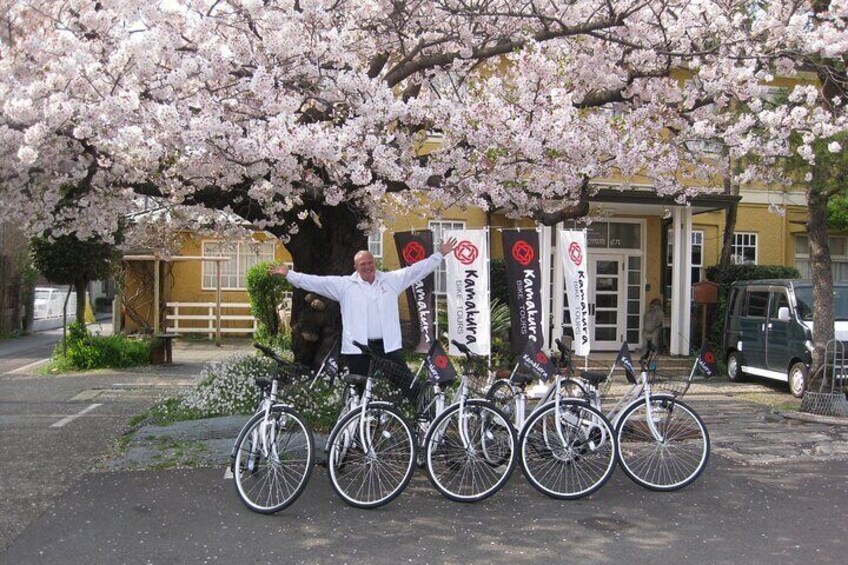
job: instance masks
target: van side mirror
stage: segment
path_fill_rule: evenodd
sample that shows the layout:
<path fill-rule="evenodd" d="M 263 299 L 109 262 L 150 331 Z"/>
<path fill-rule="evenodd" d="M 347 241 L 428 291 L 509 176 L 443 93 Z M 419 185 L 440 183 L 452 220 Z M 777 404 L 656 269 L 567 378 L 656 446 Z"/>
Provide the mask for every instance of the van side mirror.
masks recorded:
<path fill-rule="evenodd" d="M 778 310 L 778 320 L 784 322 L 788 322 L 790 319 L 790 312 L 788 307 L 780 307 Z"/>

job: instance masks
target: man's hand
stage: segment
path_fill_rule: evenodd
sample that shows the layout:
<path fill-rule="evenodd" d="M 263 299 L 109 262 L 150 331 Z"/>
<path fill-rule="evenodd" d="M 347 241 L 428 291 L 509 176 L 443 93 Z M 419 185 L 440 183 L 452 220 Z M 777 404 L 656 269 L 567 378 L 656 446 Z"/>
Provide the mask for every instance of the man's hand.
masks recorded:
<path fill-rule="evenodd" d="M 282 276 L 283 278 L 287 277 L 289 270 L 285 263 L 280 265 L 270 265 L 268 268 L 268 274 L 274 276 Z"/>
<path fill-rule="evenodd" d="M 447 240 L 440 243 L 439 250 L 442 254 L 442 255 L 446 256 L 452 252 L 456 247 L 458 243 L 457 238 L 452 237 Z"/>

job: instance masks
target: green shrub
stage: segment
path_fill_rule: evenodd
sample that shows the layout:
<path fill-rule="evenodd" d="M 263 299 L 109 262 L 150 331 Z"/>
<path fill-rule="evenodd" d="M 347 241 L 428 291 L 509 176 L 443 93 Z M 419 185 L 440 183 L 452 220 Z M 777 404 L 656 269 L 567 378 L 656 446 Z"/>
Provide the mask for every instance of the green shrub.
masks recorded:
<path fill-rule="evenodd" d="M 252 314 L 257 320 L 258 329 L 254 336 L 255 340 L 273 347 L 277 344 L 278 337 L 280 333 L 280 324 L 278 314 L 283 291 L 291 291 L 291 285 L 284 278 L 270 275 L 267 270 L 272 263 L 268 262 L 261 262 L 250 268 L 247 274 L 247 289 Z"/>
<path fill-rule="evenodd" d="M 118 335 L 110 336 L 91 335 L 83 324 L 77 322 L 68 326 L 68 334 L 64 342 L 59 344 L 54 352 L 51 367 L 52 371 L 73 370 L 89 370 L 101 368 L 122 368 L 148 364 L 150 354 L 150 342 L 146 340 L 137 340 Z"/>
<path fill-rule="evenodd" d="M 509 287 L 506 274 L 506 267 L 504 259 L 492 259 L 489 264 L 490 266 L 490 278 L 491 292 L 490 297 L 493 302 L 497 301 L 503 304 L 508 304 L 509 298 Z"/>

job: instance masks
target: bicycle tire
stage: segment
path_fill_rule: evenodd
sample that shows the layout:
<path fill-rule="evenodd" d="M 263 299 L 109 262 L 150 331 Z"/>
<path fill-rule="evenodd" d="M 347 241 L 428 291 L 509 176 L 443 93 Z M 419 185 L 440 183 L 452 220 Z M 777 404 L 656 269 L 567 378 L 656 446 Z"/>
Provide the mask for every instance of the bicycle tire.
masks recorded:
<path fill-rule="evenodd" d="M 359 420 L 363 409 L 357 409 L 344 416 L 328 441 L 328 472 L 333 489 L 347 504 L 359 508 L 375 508 L 387 504 L 399 496 L 411 479 L 416 461 L 416 437 L 412 429 L 397 409 L 393 406 L 372 404 L 365 408 L 365 433 L 372 439 L 364 441 L 360 434 Z M 343 437 L 346 430 L 351 435 L 347 438 Z"/>
<path fill-rule="evenodd" d="M 522 430 L 519 440 L 520 458 L 523 472 L 531 484 L 542 493 L 553 498 L 570 500 L 585 497 L 600 489 L 609 479 L 614 471 L 616 459 L 616 448 L 612 426 L 601 412 L 584 402 L 570 399 L 561 399 L 560 405 L 562 436 L 556 427 L 557 401 L 551 401 L 531 414 Z"/>
<path fill-rule="evenodd" d="M 516 460 L 516 438 L 514 429 L 506 415 L 487 401 L 479 399 L 465 401 L 465 412 L 461 413 L 459 404 L 452 405 L 436 418 L 428 431 L 425 441 L 427 474 L 430 481 L 439 492 L 451 500 L 459 502 L 476 502 L 492 496 L 500 490 L 512 474 Z M 464 414 L 469 445 L 465 447 L 460 430 L 462 414 Z"/>
<path fill-rule="evenodd" d="M 506 379 L 501 379 L 494 382 L 487 391 L 486 398 L 491 404 L 502 412 L 508 419 L 515 430 L 521 425 L 515 421 L 515 397 L 516 395 L 514 387 L 510 381 Z"/>
<path fill-rule="evenodd" d="M 310 428 L 303 418 L 289 407 L 277 406 L 271 408 L 267 422 L 264 413 L 255 414 L 243 428 L 236 446 L 232 469 L 236 492 L 244 504 L 253 511 L 265 514 L 272 514 L 280 511 L 291 505 L 305 490 L 315 462 L 314 439 Z M 262 440 L 263 433 L 266 439 Z"/>
<path fill-rule="evenodd" d="M 626 408 L 622 413 L 616 431 L 616 439 L 619 449 L 619 462 L 625 473 L 635 482 L 645 488 L 656 491 L 676 491 L 689 485 L 701 475 L 707 464 L 710 452 L 709 434 L 701 417 L 688 405 L 670 396 L 652 396 L 650 400 L 652 417 L 655 425 L 663 436 L 662 441 L 655 437 L 647 423 L 648 414 L 644 398 Z"/>

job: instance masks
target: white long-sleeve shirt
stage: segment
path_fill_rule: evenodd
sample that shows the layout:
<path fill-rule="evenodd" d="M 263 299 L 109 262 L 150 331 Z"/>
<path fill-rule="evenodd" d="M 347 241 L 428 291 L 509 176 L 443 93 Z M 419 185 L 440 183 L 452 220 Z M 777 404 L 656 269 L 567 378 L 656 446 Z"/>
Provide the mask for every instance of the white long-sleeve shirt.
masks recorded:
<path fill-rule="evenodd" d="M 433 272 L 443 260 L 443 254 L 437 251 L 427 258 L 408 267 L 388 272 L 376 271 L 373 284 L 366 283 L 357 272 L 347 276 L 328 276 L 304 274 L 289 270 L 287 280 L 295 287 L 320 294 L 340 303 L 342 318 L 342 342 L 341 353 L 346 354 L 362 354 L 361 350 L 352 343 L 355 341 L 366 344 L 369 339 L 382 338 L 385 353 L 401 349 L 402 343 L 398 302 L 398 297 L 410 286 Z M 381 336 L 373 335 L 377 329 L 373 323 L 375 315 L 379 321 L 379 329 L 383 330 Z M 375 304 L 378 311 L 372 311 Z M 369 324 L 371 329 L 369 336 Z"/>

